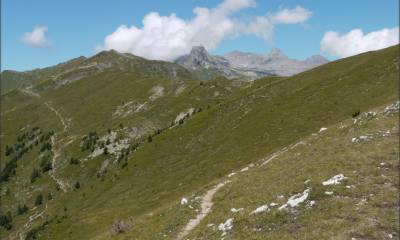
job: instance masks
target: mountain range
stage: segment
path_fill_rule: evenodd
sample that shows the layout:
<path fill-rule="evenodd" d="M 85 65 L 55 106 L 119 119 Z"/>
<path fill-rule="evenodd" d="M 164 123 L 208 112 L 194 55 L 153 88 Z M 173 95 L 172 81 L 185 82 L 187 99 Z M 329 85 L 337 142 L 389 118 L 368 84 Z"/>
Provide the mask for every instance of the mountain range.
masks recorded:
<path fill-rule="evenodd" d="M 330 61 L 318 55 L 315 55 L 303 61 L 289 59 L 281 50 L 275 49 L 268 54 L 262 55 L 263 54 L 245 53 L 237 51 L 228 53 L 222 56 L 211 56 L 203 46 L 198 47 L 193 47 L 190 54 L 179 57 L 174 62 L 186 68 L 190 73 L 186 72 L 186 74 L 193 74 L 193 77 L 202 80 L 208 80 L 219 76 L 223 76 L 229 79 L 252 80 L 266 76 L 289 76 L 324 64 Z M 183 72 L 183 69 L 161 61 L 149 61 L 143 58 L 127 53 L 120 53 L 114 50 L 101 52 L 89 58 L 83 56 L 49 67 L 22 72 L 9 70 L 6 70 L 1 73 L 2 79 L 2 93 L 24 86 L 26 87 L 38 82 L 46 82 L 46 80 L 52 79 L 52 84 L 64 84 L 78 80 L 88 75 L 95 73 L 102 72 L 110 68 L 115 67 L 122 69 L 137 69 L 144 62 L 155 63 L 152 65 L 160 65 L 153 70 L 160 71 L 169 71 L 170 76 L 176 74 L 176 68 Z M 153 69 L 148 66 L 144 66 L 150 73 Z M 113 59 L 106 58 L 106 55 L 114 55 Z"/>
<path fill-rule="evenodd" d="M 175 60 L 175 62 L 182 65 L 188 69 L 198 73 L 204 72 L 206 69 L 208 73 L 215 72 L 229 78 L 240 78 L 255 79 L 260 77 L 273 75 L 280 76 L 290 76 L 330 62 L 320 55 L 314 55 L 302 61 L 290 59 L 279 49 L 274 49 L 268 54 L 262 54 L 248 53 L 237 51 L 230 52 L 221 56 L 211 56 L 204 47 L 200 46 L 192 48 L 191 52 L 187 55 L 182 56 Z"/>

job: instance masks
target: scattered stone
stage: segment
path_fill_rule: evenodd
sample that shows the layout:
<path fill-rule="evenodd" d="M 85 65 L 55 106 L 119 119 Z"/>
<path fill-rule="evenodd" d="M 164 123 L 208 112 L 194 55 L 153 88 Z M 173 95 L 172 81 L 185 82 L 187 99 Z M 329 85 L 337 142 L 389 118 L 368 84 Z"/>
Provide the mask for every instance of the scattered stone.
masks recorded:
<path fill-rule="evenodd" d="M 235 209 L 237 208 L 232 208 L 229 210 L 233 213 L 235 213 L 245 210 L 243 208 Z"/>
<path fill-rule="evenodd" d="M 222 233 L 221 237 L 225 236 L 227 233 L 227 231 L 232 229 L 233 227 L 233 221 L 234 219 L 232 218 L 227 219 L 224 223 L 219 224 L 218 229 L 218 230 L 222 231 Z"/>
<path fill-rule="evenodd" d="M 190 108 L 186 110 L 186 111 L 179 113 L 176 117 L 174 121 L 174 124 L 180 124 L 178 123 L 184 120 L 189 116 L 191 116 L 195 111 L 195 109 L 194 108 Z"/>
<path fill-rule="evenodd" d="M 326 186 L 329 185 L 336 185 L 341 183 L 341 181 L 345 179 L 344 175 L 342 174 L 338 174 L 340 175 L 336 175 L 329 179 L 329 180 L 322 182 L 322 185 Z"/>
<path fill-rule="evenodd" d="M 180 203 L 182 204 L 180 205 L 184 205 L 188 203 L 188 200 L 186 198 L 182 198 Z"/>
<path fill-rule="evenodd" d="M 353 137 L 351 141 L 354 142 L 359 142 L 364 141 L 368 139 L 368 136 L 361 136 L 357 137 Z"/>
<path fill-rule="evenodd" d="M 327 128 L 323 127 L 319 130 L 319 134 L 320 133 L 327 130 Z"/>
<path fill-rule="evenodd" d="M 285 209 L 290 206 L 291 207 L 293 208 L 298 206 L 299 204 L 303 202 L 308 198 L 310 191 L 309 187 L 308 189 L 304 190 L 303 193 L 299 193 L 292 196 L 288 199 L 287 203 L 278 208 L 281 210 Z"/>
<path fill-rule="evenodd" d="M 268 204 L 266 204 L 264 205 L 259 207 L 252 212 L 250 213 L 252 214 L 256 214 L 264 212 L 269 212 L 270 210 L 268 206 Z"/>
<path fill-rule="evenodd" d="M 395 112 L 398 112 L 400 108 L 400 101 L 396 101 L 396 102 L 386 107 L 383 112 L 385 114 L 383 115 L 388 115 Z"/>
<path fill-rule="evenodd" d="M 311 207 L 315 205 L 315 201 L 311 200 L 313 201 L 311 201 L 306 205 L 309 207 Z"/>
<path fill-rule="evenodd" d="M 151 94 L 152 92 L 152 95 L 148 98 L 152 101 L 156 100 L 158 98 L 162 97 L 164 94 L 164 87 L 157 85 L 158 86 L 154 86 L 150 91 Z"/>
<path fill-rule="evenodd" d="M 328 195 L 333 195 L 334 192 L 330 191 L 326 191 L 325 194 Z"/>
<path fill-rule="evenodd" d="M 233 176 L 237 174 L 235 172 L 231 172 L 233 173 L 228 174 L 228 178 L 232 177 Z"/>

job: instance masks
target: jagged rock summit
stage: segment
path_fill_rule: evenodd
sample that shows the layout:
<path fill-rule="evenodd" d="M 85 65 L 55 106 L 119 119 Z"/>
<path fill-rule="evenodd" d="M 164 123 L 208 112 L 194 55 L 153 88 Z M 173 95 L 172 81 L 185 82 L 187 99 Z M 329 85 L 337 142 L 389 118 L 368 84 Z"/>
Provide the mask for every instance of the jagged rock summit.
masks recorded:
<path fill-rule="evenodd" d="M 203 46 L 194 46 L 191 51 L 190 54 L 179 57 L 176 61 L 176 63 L 178 63 L 186 67 L 187 68 L 195 70 L 197 69 L 204 68 L 206 69 L 215 67 L 213 68 L 229 67 L 229 62 L 225 59 L 221 57 L 215 56 L 211 56 Z"/>
<path fill-rule="evenodd" d="M 314 55 L 310 57 L 303 61 L 292 59 L 289 58 L 282 50 L 275 48 L 270 53 L 264 54 L 247 53 L 238 51 L 231 52 L 222 56 L 230 62 L 231 66 L 238 67 L 250 68 L 265 71 L 270 71 L 277 75 L 284 76 L 290 76 L 307 70 L 324 64 L 330 61 L 319 55 Z"/>
<path fill-rule="evenodd" d="M 328 63 L 330 61 L 319 55 L 314 55 L 303 61 L 291 59 L 281 50 L 276 48 L 269 53 L 264 54 L 260 54 L 237 51 L 230 52 L 221 56 L 211 56 L 203 46 L 195 46 L 188 55 L 180 56 L 175 62 L 182 65 L 188 69 L 193 71 L 197 71 L 213 69 L 218 73 L 230 78 L 241 77 L 246 77 L 252 79 L 264 76 L 276 75 L 283 76 L 290 76 L 309 69 Z"/>

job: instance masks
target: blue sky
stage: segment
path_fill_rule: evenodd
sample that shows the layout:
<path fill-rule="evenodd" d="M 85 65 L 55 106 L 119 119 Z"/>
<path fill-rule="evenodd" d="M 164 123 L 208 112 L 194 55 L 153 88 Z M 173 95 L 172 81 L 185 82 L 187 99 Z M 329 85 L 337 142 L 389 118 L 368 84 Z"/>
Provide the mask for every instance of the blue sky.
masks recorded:
<path fill-rule="evenodd" d="M 157 12 L 161 16 L 169 16 L 174 12 L 177 19 L 188 23 L 197 16 L 192 12 L 197 5 L 211 10 L 221 4 L 224 0 L 158 0 L 140 1 L 120 0 L 116 1 L 90 0 L 81 1 L 73 0 L 65 1 L 43 0 L 2 0 L 1 45 L 2 69 L 26 70 L 53 65 L 82 55 L 87 56 L 95 54 L 97 50 L 114 48 L 148 56 L 152 58 L 168 59 L 187 50 L 185 47 L 176 52 L 170 49 L 163 55 L 157 55 L 161 46 L 154 46 L 156 53 L 148 55 L 141 50 L 146 41 L 145 33 L 139 36 L 133 34 L 132 25 L 141 30 L 143 17 L 152 12 Z M 360 52 L 371 48 L 370 42 L 377 42 L 376 38 L 388 34 L 366 37 L 346 37 L 342 36 L 357 28 L 364 30 L 362 34 L 398 27 L 398 0 L 350 0 L 329 1 L 305 0 L 301 1 L 253 0 L 256 4 L 233 11 L 226 19 L 243 24 L 242 28 L 234 27 L 216 39 L 212 39 L 214 35 L 206 36 L 211 31 L 218 31 L 217 23 L 210 21 L 210 26 L 206 26 L 206 31 L 199 31 L 190 38 L 203 38 L 208 49 L 215 54 L 221 54 L 234 50 L 262 53 L 268 52 L 273 48 L 281 48 L 290 58 L 303 59 L 314 54 L 321 54 L 331 59 L 347 56 L 354 54 L 351 49 L 343 49 L 355 40 Z M 279 23 L 273 18 L 286 9 L 290 12 L 298 6 L 312 15 L 293 24 Z M 120 25 L 127 25 L 126 33 L 123 37 L 129 40 L 126 46 L 119 46 L 119 41 L 105 42 L 105 37 L 113 34 Z M 32 35 L 24 36 L 38 26 L 45 27 L 44 37 L 46 42 L 32 42 Z M 258 17 L 264 17 L 271 25 L 258 25 L 257 29 L 250 31 L 249 26 Z M 328 30 L 338 32 L 325 37 L 323 51 L 321 51 L 321 42 Z M 273 30 L 266 30 L 264 26 L 273 26 Z M 383 44 L 397 41 L 392 38 Z M 120 39 L 120 34 L 114 33 L 115 38 Z M 167 21 L 176 21 L 168 17 Z M 152 20 L 158 20 L 156 15 Z M 192 25 L 185 28 L 190 30 Z M 168 27 L 175 26 L 169 23 Z"/>

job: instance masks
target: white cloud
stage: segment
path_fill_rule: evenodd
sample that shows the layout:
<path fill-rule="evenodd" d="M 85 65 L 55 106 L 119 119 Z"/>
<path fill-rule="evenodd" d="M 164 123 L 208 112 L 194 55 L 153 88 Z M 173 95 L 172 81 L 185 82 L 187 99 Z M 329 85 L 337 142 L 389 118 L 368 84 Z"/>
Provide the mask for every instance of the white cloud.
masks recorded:
<path fill-rule="evenodd" d="M 284 9 L 272 16 L 272 20 L 277 23 L 290 24 L 298 23 L 302 23 L 308 20 L 312 16 L 312 12 L 300 6 L 296 6 L 295 8 L 291 9 Z"/>
<path fill-rule="evenodd" d="M 363 33 L 362 29 L 356 29 L 352 30 L 346 34 L 341 35 L 337 32 L 331 31 L 325 33 L 320 43 L 321 51 L 334 56 L 341 57 L 346 57 L 354 55 L 368 51 L 376 50 L 391 46 L 399 43 L 399 28 L 398 27 L 394 28 L 388 29 L 387 28 L 365 34 Z"/>
<path fill-rule="evenodd" d="M 248 34 L 252 34 L 265 40 L 269 40 L 272 37 L 274 29 L 274 25 L 272 21 L 267 17 L 259 16 L 261 17 L 257 17 L 244 28 L 248 30 L 243 31 Z"/>
<path fill-rule="evenodd" d="M 113 33 L 106 36 L 102 45 L 97 47 L 97 50 L 105 50 L 114 49 L 121 52 L 127 52 L 150 59 L 169 60 L 173 60 L 182 55 L 188 53 L 193 46 L 202 45 L 208 50 L 214 50 L 221 41 L 227 38 L 236 37 L 245 34 L 250 34 L 267 40 L 272 37 L 274 28 L 274 23 L 270 16 L 263 16 L 255 17 L 249 21 L 245 21 L 235 18 L 235 14 L 246 8 L 254 7 L 256 4 L 254 0 L 225 0 L 213 9 L 197 7 L 192 10 L 195 15 L 192 19 L 186 20 L 180 18 L 174 14 L 167 16 L 161 16 L 156 12 L 152 12 L 144 16 L 142 22 L 144 27 L 140 28 L 133 26 L 120 25 Z M 292 10 L 286 10 L 289 12 L 296 12 L 299 6 Z M 288 23 L 296 23 L 294 22 L 285 22 Z"/>
<path fill-rule="evenodd" d="M 31 46 L 36 47 L 48 47 L 50 46 L 50 42 L 46 37 L 45 35 L 48 29 L 46 26 L 37 26 L 30 32 L 24 33 L 24 34 L 21 39 L 22 42 Z"/>

